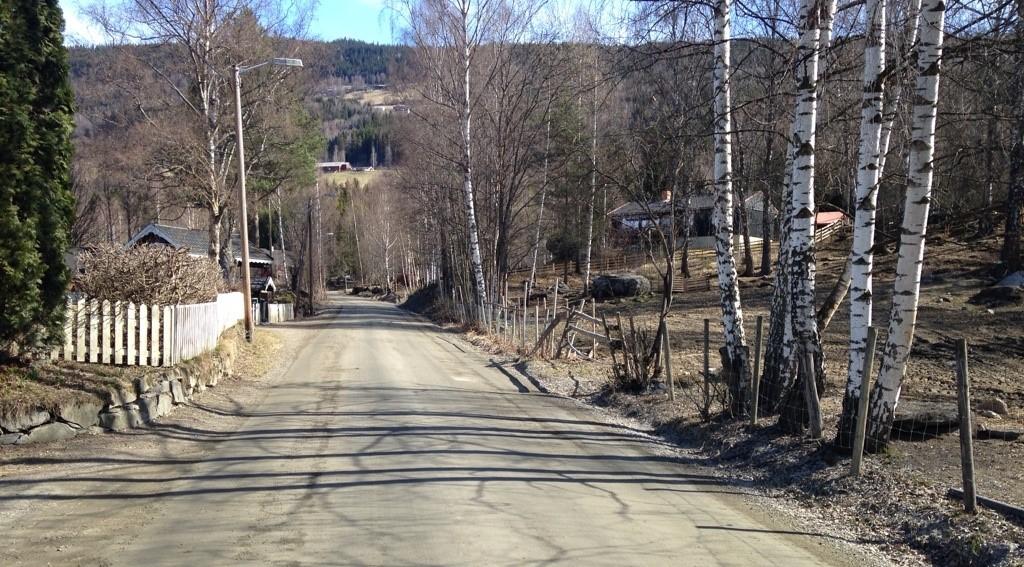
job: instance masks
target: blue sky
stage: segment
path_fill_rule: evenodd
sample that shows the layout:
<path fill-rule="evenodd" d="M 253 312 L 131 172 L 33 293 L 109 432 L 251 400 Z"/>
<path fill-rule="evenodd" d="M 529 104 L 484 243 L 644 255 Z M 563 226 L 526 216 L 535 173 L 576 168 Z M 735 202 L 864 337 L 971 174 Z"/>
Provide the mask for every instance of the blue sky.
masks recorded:
<path fill-rule="evenodd" d="M 384 9 L 384 0 L 321 0 L 317 15 L 311 23 L 311 33 L 323 39 L 352 38 L 378 43 L 390 43 L 392 39 L 391 26 Z"/>
<path fill-rule="evenodd" d="M 316 14 L 311 23 L 311 34 L 316 37 L 328 40 L 346 37 L 379 43 L 391 42 L 391 25 L 384 13 L 384 0 L 321 0 Z M 103 34 L 83 15 L 81 6 L 89 3 L 89 0 L 59 0 L 65 12 L 67 41 L 73 44 L 94 44 L 103 42 Z"/>
<path fill-rule="evenodd" d="M 326 40 L 350 38 L 377 43 L 393 43 L 392 27 L 388 13 L 385 7 L 387 0 L 320 0 L 316 13 L 311 22 L 310 33 L 315 37 Z M 66 38 L 69 44 L 88 45 L 104 42 L 104 35 L 83 13 L 82 6 L 90 4 L 95 0 L 60 0 L 66 19 Z M 623 30 L 617 30 L 614 22 L 617 14 L 630 3 L 626 0 L 548 0 L 547 7 L 559 15 L 559 20 L 566 21 L 576 6 L 587 5 L 600 12 L 607 28 L 604 32 L 621 35 Z"/>

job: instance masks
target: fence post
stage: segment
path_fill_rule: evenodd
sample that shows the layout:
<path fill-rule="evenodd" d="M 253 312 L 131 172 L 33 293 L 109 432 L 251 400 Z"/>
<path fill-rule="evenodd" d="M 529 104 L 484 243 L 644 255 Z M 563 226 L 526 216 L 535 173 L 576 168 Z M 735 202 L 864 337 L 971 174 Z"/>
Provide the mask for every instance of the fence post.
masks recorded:
<path fill-rule="evenodd" d="M 967 350 L 967 344 L 965 339 L 959 339 L 956 344 L 956 369 L 958 389 L 958 405 L 960 428 L 960 440 L 963 486 L 963 499 L 966 511 L 972 514 L 977 512 L 977 499 L 976 492 L 972 434 L 973 435 L 970 394 L 970 383 L 968 371 Z"/>
<path fill-rule="evenodd" d="M 124 357 L 124 307 L 125 303 L 121 301 L 116 301 L 113 305 L 114 329 L 114 364 L 122 364 Z"/>
<path fill-rule="evenodd" d="M 554 283 L 554 290 L 553 303 L 554 311 L 557 315 L 558 305 L 558 296 L 559 284 L 560 278 L 556 277 Z"/>
<path fill-rule="evenodd" d="M 88 323 L 88 303 L 83 299 L 79 299 L 76 304 L 76 346 L 75 361 L 84 363 L 87 359 L 86 344 L 86 339 Z"/>
<path fill-rule="evenodd" d="M 822 435 L 823 426 L 820 408 L 820 401 L 818 397 L 816 381 L 814 375 L 814 355 L 810 343 L 805 343 L 802 356 L 799 359 L 800 372 L 803 376 L 804 382 L 804 390 L 809 418 L 809 431 L 811 439 L 820 439 Z"/>
<path fill-rule="evenodd" d="M 671 360 L 671 347 L 666 323 L 663 318 L 660 323 L 660 328 L 662 339 L 663 354 L 666 376 L 668 383 L 669 397 L 671 401 L 675 401 L 675 392 Z"/>
<path fill-rule="evenodd" d="M 91 300 L 88 302 L 89 322 L 89 362 L 94 363 L 100 363 L 99 335 L 99 320 L 100 302 L 97 300 Z"/>
<path fill-rule="evenodd" d="M 110 317 L 111 305 L 109 300 L 103 300 L 101 303 L 101 341 L 100 345 L 101 349 L 100 361 L 104 364 L 112 364 L 113 360 L 112 344 L 110 335 L 111 331 L 111 322 Z"/>
<path fill-rule="evenodd" d="M 150 309 L 151 322 L 150 327 L 151 336 L 150 343 L 150 366 L 159 366 L 160 346 L 159 344 L 160 324 L 159 318 L 160 314 L 160 307 L 154 304 Z"/>
<path fill-rule="evenodd" d="M 703 388 L 704 403 L 702 409 L 705 414 L 705 418 L 710 417 L 710 349 L 710 319 L 705 318 L 703 323 Z"/>
<path fill-rule="evenodd" d="M 139 366 L 147 366 L 149 359 L 149 349 L 147 348 L 148 338 L 148 312 L 147 305 L 140 303 L 138 306 L 138 318 L 139 322 L 138 329 L 139 334 L 138 339 L 139 358 L 138 363 Z"/>
<path fill-rule="evenodd" d="M 67 314 L 65 322 L 65 327 L 64 346 L 62 355 L 64 360 L 73 360 L 73 333 L 76 314 L 73 310 L 75 304 L 70 298 L 66 302 Z"/>
<path fill-rule="evenodd" d="M 170 366 L 176 362 L 175 358 L 176 354 L 171 347 L 173 343 L 172 330 L 172 307 L 166 305 L 163 309 L 163 366 Z"/>
<path fill-rule="evenodd" d="M 540 330 L 540 321 L 539 317 L 540 311 L 540 307 L 539 303 L 535 303 L 535 315 L 534 320 L 535 324 L 534 326 L 535 330 L 534 337 L 534 341 L 535 343 L 539 342 Z"/>
<path fill-rule="evenodd" d="M 125 364 L 130 366 L 136 364 L 136 348 L 135 344 L 136 330 L 136 307 L 134 303 L 128 302 L 126 308 L 127 312 L 126 325 L 126 355 Z"/>
<path fill-rule="evenodd" d="M 854 443 L 851 464 L 851 474 L 855 476 L 861 476 L 863 453 L 866 433 L 867 415 L 870 396 L 870 387 L 874 355 L 877 339 L 877 330 L 873 327 L 869 327 L 868 331 L 864 364 L 857 411 L 854 435 Z"/>
<path fill-rule="evenodd" d="M 752 377 L 751 400 L 751 426 L 756 426 L 758 417 L 759 388 L 760 382 L 760 361 L 762 345 L 763 316 L 759 314 L 756 318 L 754 353 Z"/>

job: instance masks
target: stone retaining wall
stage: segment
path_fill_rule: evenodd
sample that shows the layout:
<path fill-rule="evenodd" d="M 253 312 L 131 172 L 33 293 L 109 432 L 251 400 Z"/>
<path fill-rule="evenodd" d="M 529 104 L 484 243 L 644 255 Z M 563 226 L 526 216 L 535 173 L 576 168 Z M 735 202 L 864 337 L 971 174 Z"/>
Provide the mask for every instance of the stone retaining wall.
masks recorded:
<path fill-rule="evenodd" d="M 217 385 L 220 379 L 231 374 L 237 353 L 237 343 L 234 336 L 228 335 L 215 351 L 170 368 L 139 368 L 139 375 L 128 385 L 109 388 L 101 397 L 66 402 L 51 410 L 35 409 L 0 413 L 0 445 L 35 443 L 67 439 L 86 432 L 121 431 L 141 426 L 171 412 L 175 406 L 187 403 L 197 394 Z"/>

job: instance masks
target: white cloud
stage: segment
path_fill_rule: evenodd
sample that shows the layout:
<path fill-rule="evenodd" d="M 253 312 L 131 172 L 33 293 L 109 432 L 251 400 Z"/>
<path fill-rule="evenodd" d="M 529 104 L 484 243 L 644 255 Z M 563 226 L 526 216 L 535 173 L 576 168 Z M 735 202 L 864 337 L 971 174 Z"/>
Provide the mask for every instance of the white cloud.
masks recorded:
<path fill-rule="evenodd" d="M 105 42 L 106 36 L 102 29 L 84 16 L 79 0 L 61 0 L 61 6 L 64 12 L 65 24 L 65 42 L 70 45 L 97 45 Z"/>

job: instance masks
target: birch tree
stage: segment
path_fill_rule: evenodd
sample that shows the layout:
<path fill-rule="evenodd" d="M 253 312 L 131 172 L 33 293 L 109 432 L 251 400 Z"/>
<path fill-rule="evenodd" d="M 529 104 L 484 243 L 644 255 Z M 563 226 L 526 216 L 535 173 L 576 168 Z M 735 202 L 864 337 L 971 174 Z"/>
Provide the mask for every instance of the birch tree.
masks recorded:
<path fill-rule="evenodd" d="M 541 183 L 538 201 L 538 210 L 534 235 L 530 253 L 531 261 L 530 276 L 528 281 L 527 296 L 528 298 L 536 283 L 537 263 L 541 240 L 544 217 L 544 209 L 548 186 L 548 177 L 550 161 L 551 131 L 551 120 L 548 116 L 545 121 L 545 141 Z"/>
<path fill-rule="evenodd" d="M 850 275 L 850 329 L 847 383 L 844 396 L 842 417 L 837 436 L 837 446 L 852 447 L 851 437 L 855 420 L 866 355 L 868 329 L 872 319 L 872 275 L 875 226 L 875 213 L 878 193 L 881 155 L 880 146 L 884 107 L 884 92 L 886 0 L 868 0 L 865 8 L 866 28 L 860 132 L 860 143 L 856 184 L 854 230 L 851 254 L 848 264 Z"/>
<path fill-rule="evenodd" d="M 819 61 L 823 45 L 830 41 L 835 3 L 802 0 L 799 14 L 800 37 L 797 48 L 796 97 L 790 147 L 792 159 L 788 190 L 789 196 L 788 209 L 789 227 L 785 259 L 788 264 L 780 264 L 780 271 L 785 271 L 788 278 L 789 322 L 785 335 L 793 337 L 787 355 L 781 362 L 789 371 L 783 386 L 790 400 L 782 417 L 783 428 L 797 431 L 803 427 L 803 390 L 800 386 L 803 380 L 814 380 L 819 383 L 819 393 L 823 380 L 823 362 L 815 309 L 815 287 L 816 265 L 814 252 L 815 206 L 815 147 L 817 124 Z M 792 372 L 800 366 L 795 362 L 809 354 L 815 363 L 801 375 Z"/>
<path fill-rule="evenodd" d="M 455 28 L 455 41 L 459 50 L 462 75 L 462 96 L 459 107 L 462 148 L 462 193 L 467 225 L 469 254 L 474 286 L 474 304 L 482 310 L 487 297 L 483 271 L 483 264 L 480 248 L 474 200 L 474 193 L 472 179 L 472 138 L 471 134 L 473 107 L 470 78 L 474 50 L 480 39 L 480 28 L 471 31 L 470 17 L 472 0 L 455 0 L 454 5 L 458 15 Z"/>
<path fill-rule="evenodd" d="M 442 137 L 449 147 L 458 148 L 453 155 L 438 155 L 459 171 L 461 200 L 466 229 L 465 243 L 468 256 L 474 304 L 479 308 L 486 302 L 487 294 L 479 239 L 474 180 L 473 120 L 479 95 L 474 89 L 472 73 L 476 59 L 496 16 L 492 0 L 405 0 L 395 4 L 396 11 L 407 28 L 409 39 L 415 46 L 418 62 L 427 79 L 418 92 L 424 99 L 449 113 L 432 120 L 420 115 L 435 134 Z M 452 132 L 448 118 L 454 115 L 457 133 Z"/>
<path fill-rule="evenodd" d="M 716 194 L 714 217 L 715 225 L 715 246 L 725 345 L 721 350 L 723 373 L 729 377 L 731 410 L 734 415 L 744 415 L 746 406 L 746 386 L 749 382 L 749 364 L 743 329 L 743 322 L 734 249 L 732 157 L 731 62 L 731 0 L 717 0 L 714 9 L 715 26 L 714 43 L 715 56 L 714 75 L 715 100 L 714 105 L 714 167 L 713 171 Z"/>
<path fill-rule="evenodd" d="M 597 192 L 597 161 L 598 139 L 598 94 L 596 87 L 592 90 L 590 156 L 590 177 L 586 224 L 586 237 L 584 243 L 583 263 L 584 273 L 583 281 L 584 289 L 589 289 L 590 283 L 594 234 L 594 215 Z"/>
<path fill-rule="evenodd" d="M 301 35 L 308 16 L 309 2 L 292 2 L 283 7 L 274 0 L 206 0 L 198 3 L 175 0 L 98 0 L 90 6 L 90 14 L 138 70 L 135 77 L 128 72 L 117 78 L 120 87 L 130 92 L 144 121 L 152 127 L 153 141 L 160 146 L 159 161 L 187 206 L 199 205 L 208 212 L 209 257 L 233 264 L 220 248 L 231 240 L 221 232 L 232 201 L 235 179 L 234 98 L 226 70 L 233 64 L 252 64 L 274 57 L 298 55 L 299 44 L 271 40 L 271 36 L 285 37 Z M 288 74 L 284 71 L 270 67 L 248 76 L 242 95 L 245 112 L 242 119 L 247 132 L 258 139 L 260 124 L 269 117 L 281 117 L 282 111 L 259 114 L 262 106 L 279 108 Z M 258 150 L 249 159 L 248 167 L 257 167 L 262 158 Z M 137 43 L 149 44 L 146 49 L 138 49 Z"/>
<path fill-rule="evenodd" d="M 945 3 L 941 0 L 924 0 L 921 7 L 916 64 L 917 74 L 912 112 L 912 138 L 908 162 L 906 195 L 887 340 L 883 350 L 879 377 L 871 393 L 866 444 L 867 450 L 878 451 L 887 445 L 913 340 L 916 321 L 929 208 L 932 189 L 935 130 L 945 17 Z"/>

